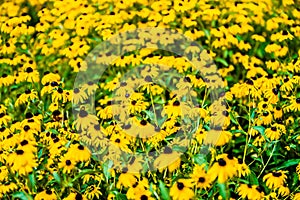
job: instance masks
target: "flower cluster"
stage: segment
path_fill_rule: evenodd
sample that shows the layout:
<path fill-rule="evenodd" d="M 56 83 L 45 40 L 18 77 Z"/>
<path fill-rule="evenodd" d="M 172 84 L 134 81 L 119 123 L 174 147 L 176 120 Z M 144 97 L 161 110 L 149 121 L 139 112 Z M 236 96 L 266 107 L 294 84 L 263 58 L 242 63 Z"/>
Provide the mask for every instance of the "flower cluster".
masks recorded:
<path fill-rule="evenodd" d="M 295 0 L 274 1 L 270 0 L 252 1 L 167 0 L 159 1 L 137 0 L 116 1 L 100 0 L 4 0 L 0 7 L 0 199 L 77 199 L 217 199 L 300 199 L 300 131 L 299 127 L 300 99 L 300 40 L 300 17 L 299 2 Z M 100 43 L 102 48 L 100 54 L 91 53 Z"/>

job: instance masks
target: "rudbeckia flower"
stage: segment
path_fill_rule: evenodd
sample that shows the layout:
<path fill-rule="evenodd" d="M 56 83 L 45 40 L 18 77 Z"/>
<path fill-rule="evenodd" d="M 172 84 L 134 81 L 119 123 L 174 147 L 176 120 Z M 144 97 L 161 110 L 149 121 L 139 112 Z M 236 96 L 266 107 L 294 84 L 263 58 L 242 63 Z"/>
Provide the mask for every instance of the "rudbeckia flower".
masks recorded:
<path fill-rule="evenodd" d="M 181 159 L 180 160 L 180 155 L 178 152 L 174 151 L 169 147 L 167 145 L 164 150 L 162 154 L 158 157 L 155 160 L 153 164 L 155 168 L 159 170 L 161 172 L 166 168 L 168 168 L 170 172 L 172 172 L 177 169 L 180 165 Z"/>
<path fill-rule="evenodd" d="M 193 170 L 193 172 L 191 176 L 191 178 L 196 186 L 198 188 L 202 188 L 206 189 L 211 187 L 211 181 L 210 177 L 209 177 L 204 169 L 204 165 L 200 166 L 201 165 L 196 165 Z"/>
<path fill-rule="evenodd" d="M 86 162 L 90 160 L 91 154 L 90 150 L 86 147 L 82 145 L 78 144 L 74 145 L 71 145 L 71 146 L 65 156 L 67 157 L 65 158 L 71 158 L 73 161 L 78 162 Z"/>
<path fill-rule="evenodd" d="M 98 124 L 98 118 L 95 116 L 90 114 L 86 111 L 83 109 L 82 108 L 79 112 L 78 117 L 79 118 L 74 121 L 74 125 L 77 129 L 78 130 L 84 130 L 88 128 L 89 126 L 93 125 Z"/>
<path fill-rule="evenodd" d="M 300 98 L 292 97 L 290 99 L 290 105 L 287 106 L 283 108 L 284 112 L 285 112 L 296 111 L 294 112 L 300 111 Z"/>
<path fill-rule="evenodd" d="M 227 159 L 221 158 L 219 158 L 216 163 L 214 163 L 212 167 L 208 170 L 208 176 L 210 176 L 212 180 L 215 180 L 218 176 L 218 181 L 219 183 L 223 183 L 227 181 L 229 178 L 233 177 L 236 173 L 236 166 L 233 165 L 233 162 L 231 162 Z"/>
<path fill-rule="evenodd" d="M 32 152 L 25 152 L 24 150 L 18 149 L 8 157 L 6 163 L 10 166 L 12 171 L 17 172 L 21 175 L 25 175 L 33 171 L 33 168 L 37 166 L 38 165 L 36 161 L 35 157 Z"/>
<path fill-rule="evenodd" d="M 69 156 L 66 156 L 62 158 L 59 164 L 59 168 L 62 168 L 63 173 L 70 173 L 75 167 L 76 163 L 73 159 L 69 158 L 67 157 Z"/>
<path fill-rule="evenodd" d="M 194 195 L 194 193 L 192 189 L 191 189 L 193 185 L 192 182 L 192 180 L 188 179 L 178 179 L 176 183 L 174 183 L 170 190 L 170 196 L 175 200 L 187 200 L 191 199 Z"/>
<path fill-rule="evenodd" d="M 280 171 L 275 171 L 267 174 L 263 177 L 263 181 L 266 182 L 267 187 L 271 188 L 272 189 L 276 189 L 282 186 L 283 186 L 286 181 L 287 177 L 286 173 L 288 172 L 286 171 L 278 170 Z"/>
<path fill-rule="evenodd" d="M 261 187 L 259 186 L 252 185 L 248 184 L 241 184 L 237 190 L 239 195 L 243 198 L 246 198 L 250 200 L 259 200 L 264 198 L 264 193 Z"/>

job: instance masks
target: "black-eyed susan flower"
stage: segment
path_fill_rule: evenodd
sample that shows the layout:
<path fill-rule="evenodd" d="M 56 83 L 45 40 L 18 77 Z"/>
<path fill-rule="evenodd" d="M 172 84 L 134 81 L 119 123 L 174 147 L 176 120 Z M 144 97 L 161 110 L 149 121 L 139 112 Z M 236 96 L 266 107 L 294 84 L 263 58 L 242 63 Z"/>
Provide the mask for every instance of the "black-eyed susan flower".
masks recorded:
<path fill-rule="evenodd" d="M 263 181 L 266 182 L 267 187 L 274 189 L 276 189 L 282 186 L 283 186 L 286 181 L 287 175 L 286 176 L 287 171 L 284 171 L 280 170 L 278 171 L 274 171 L 265 175 L 263 178 Z"/>
<path fill-rule="evenodd" d="M 223 158 L 219 158 L 216 163 L 214 163 L 212 167 L 208 169 L 208 176 L 210 176 L 212 180 L 215 180 L 218 176 L 218 181 L 219 183 L 223 183 L 236 174 L 236 166 L 233 165 L 233 162 L 231 162 L 227 159 Z"/>
<path fill-rule="evenodd" d="M 56 200 L 57 198 L 57 197 L 54 191 L 49 189 L 44 191 L 43 191 L 37 194 L 34 199 L 37 200 L 44 200 L 42 199 L 47 200 Z"/>
<path fill-rule="evenodd" d="M 164 169 L 168 168 L 169 171 L 172 172 L 177 169 L 180 165 L 181 160 L 180 158 L 180 154 L 177 152 L 173 150 L 169 147 L 165 147 L 163 153 L 156 158 L 153 164 L 155 168 L 159 170 L 161 173 Z"/>
<path fill-rule="evenodd" d="M 272 126 L 271 128 L 267 128 L 265 131 L 266 136 L 271 140 L 278 140 L 280 138 L 281 134 L 280 128 L 279 130 L 276 126 Z"/>
<path fill-rule="evenodd" d="M 74 120 L 74 125 L 78 130 L 82 129 L 86 129 L 93 124 L 98 124 L 98 118 L 95 116 L 91 114 L 90 114 L 82 108 L 79 112 L 78 117 L 78 118 L 75 122 Z"/>
<path fill-rule="evenodd" d="M 170 195 L 173 199 L 178 200 L 187 200 L 191 199 L 194 195 L 194 193 L 192 189 L 191 189 L 193 185 L 192 184 L 192 180 L 188 179 L 178 179 L 173 185 L 170 190 Z"/>
<path fill-rule="evenodd" d="M 264 198 L 264 193 L 261 187 L 259 186 L 252 185 L 248 184 L 240 184 L 240 185 L 237 190 L 238 194 L 243 198 L 246 198 L 250 200 L 250 199 L 254 200 L 258 200 Z"/>
<path fill-rule="evenodd" d="M 210 177 L 209 177 L 204 169 L 204 165 L 196 165 L 193 169 L 193 174 L 192 172 L 191 178 L 196 186 L 197 188 L 201 188 L 205 189 L 210 188 L 211 182 Z"/>
<path fill-rule="evenodd" d="M 91 154 L 90 150 L 86 147 L 80 144 L 75 144 L 77 145 L 71 145 L 68 151 L 65 156 L 67 157 L 65 158 L 70 158 L 76 162 L 86 162 L 90 160 Z"/>
<path fill-rule="evenodd" d="M 290 104 L 282 109 L 286 112 L 292 111 L 296 111 L 294 112 L 300 111 L 300 98 L 297 98 L 293 96 L 293 97 L 290 98 Z"/>
<path fill-rule="evenodd" d="M 8 166 L 10 166 L 12 171 L 17 172 L 22 175 L 25 175 L 33 171 L 33 168 L 37 166 L 38 165 L 36 161 L 36 159 L 33 153 L 31 152 L 25 152 L 24 150 L 18 149 L 13 153 L 9 155 L 6 162 L 7 162 Z"/>

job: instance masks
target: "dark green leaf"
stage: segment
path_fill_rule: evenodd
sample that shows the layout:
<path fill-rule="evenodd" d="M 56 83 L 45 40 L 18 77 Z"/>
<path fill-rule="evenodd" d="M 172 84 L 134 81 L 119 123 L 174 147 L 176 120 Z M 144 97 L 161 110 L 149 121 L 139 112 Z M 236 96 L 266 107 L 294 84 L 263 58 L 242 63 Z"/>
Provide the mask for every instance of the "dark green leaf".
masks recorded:
<path fill-rule="evenodd" d="M 290 160 L 289 160 L 280 165 L 281 166 L 276 169 L 280 169 L 278 170 L 283 169 L 284 169 L 294 165 L 296 165 L 300 163 L 300 159 L 292 159 Z"/>
<path fill-rule="evenodd" d="M 248 177 L 250 184 L 255 185 L 259 185 L 259 184 L 256 174 L 253 172 L 251 172 L 248 176 Z"/>
<path fill-rule="evenodd" d="M 228 63 L 225 59 L 218 57 L 214 59 L 216 60 L 215 61 L 220 63 L 227 67 L 230 65 Z"/>
<path fill-rule="evenodd" d="M 14 199 L 29 200 L 33 200 L 32 196 L 31 196 L 28 194 L 24 192 L 16 192 L 12 195 L 12 199 L 14 200 Z"/>
<path fill-rule="evenodd" d="M 53 172 L 53 176 L 55 180 L 58 184 L 61 184 L 61 179 L 59 174 L 55 171 Z"/>
<path fill-rule="evenodd" d="M 35 172 L 31 173 L 27 176 L 29 176 L 29 186 L 31 190 L 35 190 L 36 181 L 35 176 Z"/>
<path fill-rule="evenodd" d="M 221 196 L 223 199 L 227 199 L 226 187 L 225 183 L 218 183 L 219 192 Z"/>
<path fill-rule="evenodd" d="M 159 181 L 159 185 L 161 196 L 162 199 L 165 200 L 170 200 L 169 192 L 164 183 L 165 182 Z"/>

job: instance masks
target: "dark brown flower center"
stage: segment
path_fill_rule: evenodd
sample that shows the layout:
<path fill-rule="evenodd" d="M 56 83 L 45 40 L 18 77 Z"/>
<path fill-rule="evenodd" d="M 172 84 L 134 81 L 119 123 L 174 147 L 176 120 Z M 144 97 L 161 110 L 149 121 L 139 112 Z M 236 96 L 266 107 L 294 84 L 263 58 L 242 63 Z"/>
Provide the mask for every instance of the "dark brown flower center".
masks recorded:
<path fill-rule="evenodd" d="M 85 110 L 80 110 L 79 115 L 82 119 L 83 118 L 89 115 L 88 114 Z"/>
<path fill-rule="evenodd" d="M 219 166 L 226 166 L 226 161 L 224 159 L 220 158 L 219 160 L 218 158 L 218 162 Z"/>
<path fill-rule="evenodd" d="M 177 184 L 177 188 L 180 190 L 182 190 L 184 188 L 184 184 L 182 182 L 178 182 Z"/>
<path fill-rule="evenodd" d="M 166 148 L 165 146 L 164 153 L 165 154 L 170 154 L 174 151 L 169 147 L 167 146 Z"/>
<path fill-rule="evenodd" d="M 198 182 L 203 183 L 205 182 L 205 178 L 203 177 L 199 177 Z"/>
<path fill-rule="evenodd" d="M 280 172 L 272 172 L 272 175 L 275 177 L 279 177 L 283 174 Z"/>

